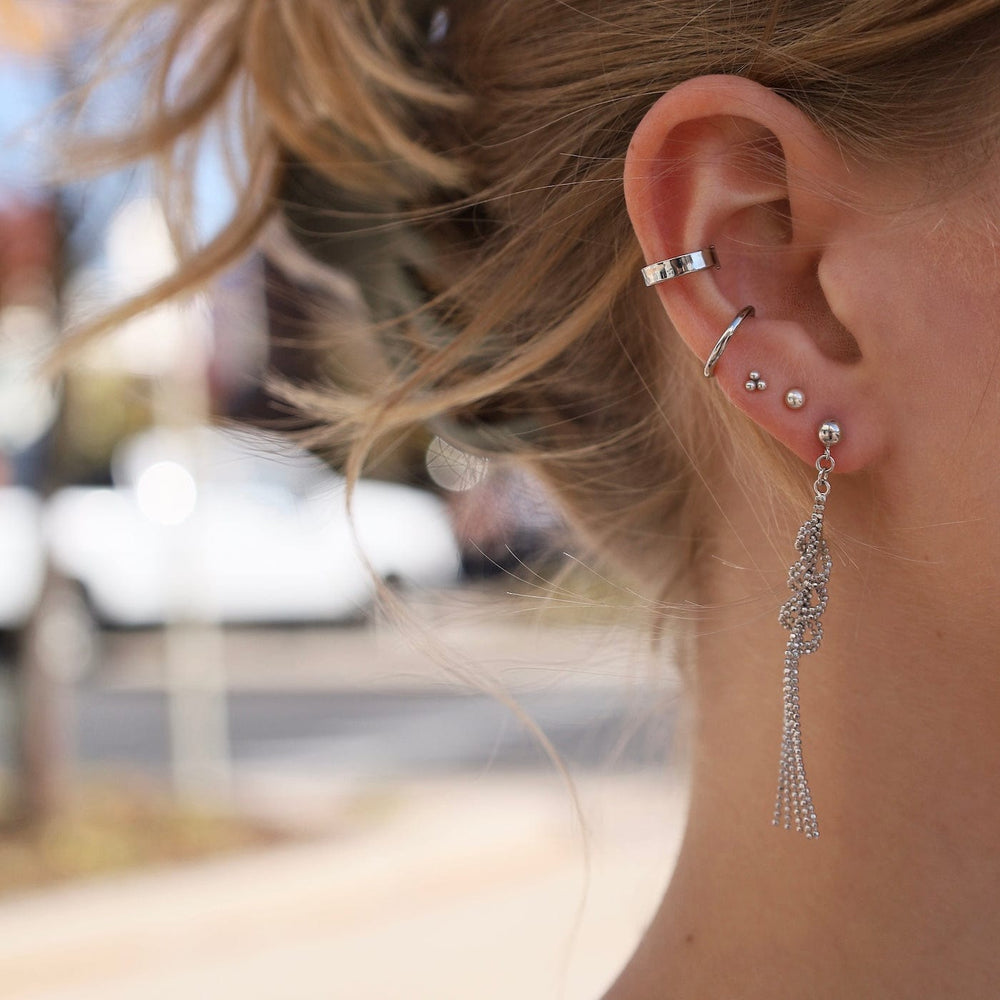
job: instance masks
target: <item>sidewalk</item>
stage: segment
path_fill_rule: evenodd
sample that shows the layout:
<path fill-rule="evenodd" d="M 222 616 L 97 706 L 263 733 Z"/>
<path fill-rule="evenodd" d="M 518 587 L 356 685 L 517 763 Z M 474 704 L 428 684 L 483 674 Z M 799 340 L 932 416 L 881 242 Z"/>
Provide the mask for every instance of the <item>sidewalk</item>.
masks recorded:
<path fill-rule="evenodd" d="M 681 831 L 683 790 L 678 781 L 648 773 L 581 778 L 578 787 L 590 829 L 591 869 L 588 877 L 569 795 L 556 775 L 449 778 L 381 789 L 355 828 L 335 837 L 246 856 L 38 893 L 0 904 L 0 1000 L 409 1000 L 596 1000 L 633 948 L 664 887 Z M 578 934 L 572 934 L 580 903 L 584 902 Z"/>

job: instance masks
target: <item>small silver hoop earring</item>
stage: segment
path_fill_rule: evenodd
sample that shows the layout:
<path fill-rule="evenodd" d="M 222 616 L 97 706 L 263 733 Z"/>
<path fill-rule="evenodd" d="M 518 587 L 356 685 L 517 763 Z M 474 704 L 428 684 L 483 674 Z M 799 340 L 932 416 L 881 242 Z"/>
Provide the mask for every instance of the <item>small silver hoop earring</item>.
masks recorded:
<path fill-rule="evenodd" d="M 705 364 L 703 372 L 706 378 L 711 378 L 717 365 L 734 334 L 745 319 L 755 315 L 755 310 L 753 306 L 745 306 L 737 315 L 724 332 L 714 347 Z"/>
<path fill-rule="evenodd" d="M 711 268 L 719 269 L 720 265 L 713 245 L 708 248 L 685 254 L 647 265 L 641 271 L 644 282 L 647 287 L 687 274 Z"/>

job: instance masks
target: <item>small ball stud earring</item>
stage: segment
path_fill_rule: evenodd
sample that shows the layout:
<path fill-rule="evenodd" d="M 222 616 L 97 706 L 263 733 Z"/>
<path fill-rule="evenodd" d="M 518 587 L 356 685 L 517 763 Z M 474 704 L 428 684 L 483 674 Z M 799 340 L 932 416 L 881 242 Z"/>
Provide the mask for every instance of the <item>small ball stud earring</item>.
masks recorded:
<path fill-rule="evenodd" d="M 805 395 L 802 389 L 796 388 L 789 388 L 785 394 L 784 399 L 785 405 L 790 409 L 796 410 L 802 408 L 805 403 Z"/>
<path fill-rule="evenodd" d="M 818 433 L 818 437 L 821 444 L 828 449 L 834 445 L 840 443 L 842 435 L 840 426 L 835 420 L 827 420 L 820 427 Z"/>
<path fill-rule="evenodd" d="M 759 371 L 751 371 L 745 383 L 745 389 L 750 392 L 763 391 L 767 388 L 767 383 L 761 377 Z"/>

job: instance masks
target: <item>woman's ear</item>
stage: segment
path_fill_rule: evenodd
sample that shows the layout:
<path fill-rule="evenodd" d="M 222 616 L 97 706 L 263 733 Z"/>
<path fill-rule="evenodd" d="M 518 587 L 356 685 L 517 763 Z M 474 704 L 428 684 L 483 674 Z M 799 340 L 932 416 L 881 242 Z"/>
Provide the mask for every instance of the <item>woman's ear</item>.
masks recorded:
<path fill-rule="evenodd" d="M 703 365 L 722 333 L 744 307 L 753 306 L 755 314 L 741 323 L 715 369 L 714 377 L 731 402 L 810 465 L 821 451 L 816 435 L 821 422 L 833 418 L 841 424 L 844 439 L 835 452 L 839 470 L 852 471 L 868 466 L 887 446 L 872 362 L 866 364 L 866 346 L 859 329 L 852 329 L 839 281 L 849 280 L 844 267 L 824 268 L 825 255 L 849 238 L 856 216 L 855 177 L 838 148 L 801 111 L 767 88 L 741 77 L 713 76 L 687 81 L 661 97 L 645 116 L 631 142 L 625 169 L 625 193 L 631 220 L 647 261 L 652 262 L 714 246 L 721 267 L 658 283 L 649 293 L 658 295 L 669 322 Z"/>

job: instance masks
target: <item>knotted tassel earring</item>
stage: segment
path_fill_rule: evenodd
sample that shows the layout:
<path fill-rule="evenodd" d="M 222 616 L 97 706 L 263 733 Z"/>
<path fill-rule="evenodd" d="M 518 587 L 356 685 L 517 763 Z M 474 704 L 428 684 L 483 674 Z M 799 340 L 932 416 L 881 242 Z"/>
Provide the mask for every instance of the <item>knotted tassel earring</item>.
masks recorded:
<path fill-rule="evenodd" d="M 799 662 L 801 656 L 815 652 L 820 646 L 823 634 L 822 617 L 828 602 L 827 586 L 832 566 L 828 546 L 822 534 L 826 501 L 830 488 L 829 477 L 836 465 L 830 449 L 841 441 L 841 429 L 834 420 L 826 420 L 817 433 L 825 452 L 816 460 L 817 477 L 814 486 L 814 502 L 812 514 L 799 531 L 794 545 L 801 556 L 790 568 L 788 582 L 792 595 L 781 608 L 778 622 L 789 631 L 784 660 L 783 695 L 783 726 L 778 786 L 772 824 L 801 832 L 810 840 L 819 837 L 818 824 L 804 765 L 799 700 Z"/>

